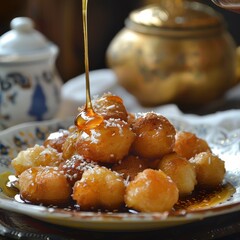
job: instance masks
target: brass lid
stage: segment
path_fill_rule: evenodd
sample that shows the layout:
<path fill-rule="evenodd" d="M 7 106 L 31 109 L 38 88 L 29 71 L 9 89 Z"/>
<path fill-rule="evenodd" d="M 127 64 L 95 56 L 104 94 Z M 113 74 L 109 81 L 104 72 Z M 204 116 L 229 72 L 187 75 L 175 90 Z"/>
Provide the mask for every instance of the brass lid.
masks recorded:
<path fill-rule="evenodd" d="M 157 4 L 149 5 L 131 12 L 126 22 L 126 25 L 131 24 L 131 23 L 143 26 L 165 29 L 193 29 L 214 27 L 218 27 L 223 25 L 224 21 L 221 15 L 217 13 L 214 9 L 204 4 L 197 2 L 192 1 L 174 0 L 162 0 Z"/>

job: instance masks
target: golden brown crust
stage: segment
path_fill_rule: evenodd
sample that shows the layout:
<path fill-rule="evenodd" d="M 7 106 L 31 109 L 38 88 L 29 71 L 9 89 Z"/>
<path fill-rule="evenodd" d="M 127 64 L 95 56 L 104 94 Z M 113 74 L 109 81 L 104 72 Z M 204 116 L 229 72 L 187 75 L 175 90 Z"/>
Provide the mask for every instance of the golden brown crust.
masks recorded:
<path fill-rule="evenodd" d="M 136 135 L 136 138 L 132 146 L 132 151 L 134 154 L 144 158 L 153 159 L 160 158 L 166 154 L 171 153 L 173 149 L 175 141 L 175 137 L 176 131 L 173 125 L 164 117 L 160 115 L 153 113 L 147 113 L 147 114 L 136 119 L 132 126 L 133 131 Z"/>
<path fill-rule="evenodd" d="M 147 169 L 138 174 L 133 181 L 130 182 L 126 189 L 125 200 L 127 206 L 135 209 L 139 211 L 148 212 L 162 212 L 171 210 L 174 205 L 178 200 L 178 196 L 179 196 L 177 187 L 175 183 L 164 173 L 160 170 Z"/>
<path fill-rule="evenodd" d="M 16 158 L 13 159 L 11 163 L 16 172 L 16 175 L 19 175 L 28 168 L 40 166 L 57 166 L 64 160 L 61 153 L 57 152 L 57 150 L 53 148 L 35 144 L 35 146 L 27 149 L 20 152 L 19 153 Z"/>
<path fill-rule="evenodd" d="M 53 167 L 34 167 L 28 169 L 22 173 L 19 177 L 19 185 L 20 193 L 23 199 L 27 200 L 33 203 L 39 203 L 48 205 L 49 204 L 55 204 L 60 205 L 69 202 L 72 190 L 71 191 L 71 187 L 67 181 L 66 177 L 57 168 Z"/>
<path fill-rule="evenodd" d="M 43 145 L 46 147 L 50 146 L 51 147 L 55 149 L 59 152 L 62 152 L 62 148 L 64 143 L 69 135 L 69 131 L 67 130 L 61 129 L 58 131 L 50 134 L 46 140 L 44 141 Z"/>
<path fill-rule="evenodd" d="M 119 97 L 110 93 L 107 93 L 102 96 L 103 97 L 93 99 L 92 104 L 94 110 L 97 114 L 101 116 L 106 120 L 111 118 L 120 119 L 126 121 L 128 120 L 128 113 L 123 103 L 123 100 Z M 85 109 L 85 106 L 79 108 L 79 111 L 81 111 Z"/>
<path fill-rule="evenodd" d="M 83 172 L 89 169 L 93 169 L 96 165 L 96 163 L 86 161 L 82 156 L 78 155 L 73 155 L 71 158 L 63 162 L 59 165 L 59 171 L 65 175 L 70 185 L 72 186 L 76 183 L 75 182 L 81 179 Z"/>
<path fill-rule="evenodd" d="M 98 126 L 94 129 L 88 132 L 84 131 L 80 133 L 76 142 L 76 152 L 81 155 L 86 159 L 96 162 L 109 163 L 115 163 L 123 159 L 128 153 L 132 143 L 135 138 L 135 134 L 132 132 L 128 123 L 120 119 L 116 119 L 110 118 L 112 119 L 105 120 Z"/>
<path fill-rule="evenodd" d="M 119 209 L 124 203 L 124 197 L 125 187 L 123 179 L 120 175 L 104 167 L 95 167 L 95 168 L 87 170 L 84 172 L 81 180 L 76 182 L 73 188 L 73 199 L 75 200 L 82 210 L 105 209 L 110 210 Z"/>
<path fill-rule="evenodd" d="M 174 150 L 179 155 L 188 159 L 192 158 L 193 157 L 197 154 L 202 152 L 211 151 L 211 150 L 207 142 L 204 140 L 198 137 L 193 133 L 184 131 L 181 131 L 176 134 L 176 139 L 175 143 Z"/>
<path fill-rule="evenodd" d="M 113 164 L 112 170 L 117 172 L 123 175 L 124 178 L 130 181 L 133 180 L 136 175 L 140 172 L 148 168 L 149 168 L 149 161 L 145 159 L 143 159 L 137 156 L 130 155 L 126 157 L 125 158 L 114 165 Z"/>
<path fill-rule="evenodd" d="M 194 166 L 196 171 L 197 177 L 197 181 L 199 186 L 205 188 L 215 188 L 221 184 L 224 178 L 225 174 L 225 170 L 224 161 L 222 161 L 219 157 L 215 155 L 210 152 L 203 152 L 198 154 L 194 157 L 189 160 Z"/>
<path fill-rule="evenodd" d="M 193 165 L 185 158 L 181 157 L 175 153 L 173 153 L 164 156 L 159 163 L 159 169 L 160 169 L 172 179 L 176 184 L 179 190 L 180 197 L 181 196 L 190 195 L 194 189 L 197 182 L 196 177 L 196 173 Z"/>

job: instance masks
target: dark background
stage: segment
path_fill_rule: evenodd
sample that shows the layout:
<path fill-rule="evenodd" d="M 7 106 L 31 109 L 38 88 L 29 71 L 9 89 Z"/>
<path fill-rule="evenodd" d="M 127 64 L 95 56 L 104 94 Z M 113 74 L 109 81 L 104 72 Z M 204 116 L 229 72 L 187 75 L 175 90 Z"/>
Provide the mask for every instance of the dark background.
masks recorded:
<path fill-rule="evenodd" d="M 65 83 L 69 79 L 70 79 L 84 72 L 84 55 L 82 25 L 81 0 L 9 0 L 2 1 L 0 11 L 0 35 L 9 30 L 9 26 L 11 19 L 20 16 L 30 16 L 35 22 L 36 28 L 46 36 L 50 40 L 59 46 L 60 52 L 57 61 L 57 68 Z M 106 67 L 105 56 L 106 50 L 110 42 L 119 30 L 124 27 L 124 21 L 132 10 L 149 3 L 160 1 L 128 0 L 90 0 L 88 3 L 88 19 L 89 41 L 89 52 L 90 70 L 98 69 Z M 232 12 L 221 9 L 213 4 L 210 0 L 202 0 L 201 2 L 211 6 L 217 11 L 223 14 L 229 30 L 238 45 L 240 45 L 240 31 L 239 27 L 240 19 L 240 15 Z"/>

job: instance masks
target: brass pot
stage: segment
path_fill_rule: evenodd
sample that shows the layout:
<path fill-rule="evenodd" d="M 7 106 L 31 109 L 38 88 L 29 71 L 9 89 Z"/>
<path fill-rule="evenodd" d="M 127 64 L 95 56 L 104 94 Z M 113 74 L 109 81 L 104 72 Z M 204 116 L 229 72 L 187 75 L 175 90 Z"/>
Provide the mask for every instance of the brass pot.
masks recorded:
<path fill-rule="evenodd" d="M 196 2 L 173 0 L 174 1 L 162 0 L 159 4 L 149 5 L 131 12 L 125 22 L 125 26 L 114 38 L 107 49 L 106 56 L 108 66 L 116 73 L 119 83 L 137 98 L 142 105 L 147 106 L 153 106 L 173 102 L 186 108 L 202 105 L 220 97 L 223 93 L 237 83 L 236 72 L 236 46 L 231 36 L 227 31 L 225 27 L 225 23 L 221 16 L 211 8 L 203 4 Z"/>

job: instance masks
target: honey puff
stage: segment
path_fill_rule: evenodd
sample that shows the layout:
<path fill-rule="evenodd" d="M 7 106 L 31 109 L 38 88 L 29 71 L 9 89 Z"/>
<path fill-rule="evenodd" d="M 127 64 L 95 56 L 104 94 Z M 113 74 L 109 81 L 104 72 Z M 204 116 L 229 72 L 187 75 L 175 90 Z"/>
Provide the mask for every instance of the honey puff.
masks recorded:
<path fill-rule="evenodd" d="M 94 167 L 96 168 L 86 170 L 83 174 L 82 179 L 76 182 L 73 188 L 73 199 L 75 200 L 82 210 L 93 210 L 100 209 L 115 210 L 120 208 L 124 204 L 124 200 L 125 186 L 123 178 L 119 174 L 104 167 Z"/>
<path fill-rule="evenodd" d="M 61 163 L 60 162 L 59 169 L 66 177 L 71 186 L 73 186 L 74 185 L 76 181 L 80 180 L 84 171 L 90 169 L 94 168 L 96 165 L 96 163 L 86 161 L 82 156 L 78 155 L 73 155 L 71 158 Z"/>
<path fill-rule="evenodd" d="M 11 163 L 16 172 L 16 175 L 19 175 L 28 168 L 40 166 L 58 166 L 64 159 L 62 158 L 62 154 L 57 151 L 56 149 L 49 146 L 47 147 L 40 145 L 35 144 L 37 145 L 34 146 L 26 149 L 18 153 L 17 157 L 13 159 Z"/>
<path fill-rule="evenodd" d="M 195 167 L 198 185 L 203 188 L 215 188 L 221 184 L 224 178 L 225 174 L 225 166 L 224 161 L 219 158 L 219 157 L 215 155 L 210 152 L 203 152 L 198 154 L 194 157 L 189 160 L 194 166 Z"/>
<path fill-rule="evenodd" d="M 175 183 L 171 179 L 170 177 L 160 170 L 146 169 L 142 172 L 138 173 L 138 175 L 131 181 L 127 187 L 125 195 L 125 201 L 127 206 L 143 212 L 159 212 L 170 211 L 174 205 L 178 201 L 179 195 L 179 191 Z"/>
<path fill-rule="evenodd" d="M 193 133 L 185 131 L 178 131 L 176 135 L 176 139 L 174 147 L 174 151 L 179 155 L 188 159 L 192 158 L 193 157 L 197 154 L 203 152 L 210 152 L 211 150 L 208 144 L 205 140 L 198 137 Z"/>
<path fill-rule="evenodd" d="M 159 115 L 155 113 L 148 113 L 139 117 L 133 122 L 132 127 L 133 131 L 136 135 L 136 138 L 132 146 L 132 151 L 134 154 L 144 158 L 153 159 L 159 158 L 167 154 L 172 152 L 175 142 L 175 137 L 176 131 L 173 125 L 169 121 L 168 119 L 163 116 Z"/>
<path fill-rule="evenodd" d="M 101 116 L 106 120 L 111 118 L 125 120 L 123 121 L 127 121 L 128 117 L 128 114 L 126 109 L 123 103 L 123 100 L 118 96 L 114 95 L 110 93 L 106 93 L 102 96 L 98 98 L 94 98 L 92 101 L 92 105 L 94 112 Z M 81 108 L 78 110 L 83 111 L 85 106 Z"/>
<path fill-rule="evenodd" d="M 131 181 L 132 180 L 133 180 L 136 175 L 146 169 L 149 168 L 150 164 L 148 160 L 140 158 L 140 157 L 132 155 L 128 155 L 130 156 L 126 156 L 124 159 L 113 165 L 112 170 L 113 170 L 123 175 L 124 178 Z"/>
<path fill-rule="evenodd" d="M 68 130 L 60 129 L 59 131 L 51 133 L 44 142 L 43 145 L 46 147 L 51 147 L 55 149 L 59 152 L 62 152 L 62 149 L 63 145 L 70 133 Z"/>
<path fill-rule="evenodd" d="M 70 201 L 72 191 L 71 187 L 66 178 L 64 174 L 56 167 L 34 167 L 28 169 L 21 173 L 19 177 L 20 194 L 22 198 L 32 203 L 36 203 L 48 205 L 52 204 L 55 205 L 60 205 L 65 204 Z"/>
<path fill-rule="evenodd" d="M 84 131 L 80 132 L 76 142 L 76 152 L 81 155 L 85 158 L 95 162 L 110 163 L 115 163 L 123 159 L 129 152 L 129 150 L 135 138 L 135 134 L 131 130 L 130 125 L 126 122 L 120 119 L 111 118 L 104 121 L 99 125 L 93 129 L 91 129 L 88 131 Z"/>
<path fill-rule="evenodd" d="M 159 163 L 159 169 L 160 169 L 166 174 L 175 182 L 177 186 L 179 191 L 179 195 L 182 196 L 190 195 L 194 189 L 196 184 L 197 184 L 196 174 L 194 166 L 185 158 L 181 157 L 175 153 L 173 153 L 164 156 Z"/>

